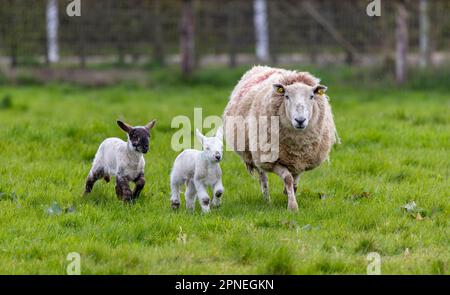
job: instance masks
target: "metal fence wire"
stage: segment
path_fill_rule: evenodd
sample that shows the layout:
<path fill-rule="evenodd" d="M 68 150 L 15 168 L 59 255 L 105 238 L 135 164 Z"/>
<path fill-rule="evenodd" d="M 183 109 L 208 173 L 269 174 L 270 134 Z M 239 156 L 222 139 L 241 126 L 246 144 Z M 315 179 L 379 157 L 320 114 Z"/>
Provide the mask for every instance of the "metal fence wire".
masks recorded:
<path fill-rule="evenodd" d="M 81 16 L 67 16 L 66 7 L 74 0 L 57 0 L 58 12 L 58 45 L 61 62 L 73 60 L 77 62 L 85 63 L 87 59 L 104 58 L 119 62 L 157 62 L 163 55 L 175 61 L 179 51 L 181 0 L 79 0 L 81 4 Z M 300 54 L 314 61 L 320 54 L 345 54 L 348 50 L 343 42 L 359 54 L 375 55 L 392 51 L 394 47 L 395 1 L 381 0 L 381 16 L 370 17 L 365 13 L 369 0 L 318 0 L 314 1 L 300 0 L 267 0 L 267 7 L 269 30 L 269 45 L 271 57 L 275 60 L 281 56 Z M 253 0 L 194 0 L 196 58 L 200 59 L 212 56 L 235 59 L 239 55 L 253 55 L 255 50 L 254 7 Z M 46 10 L 49 0 L 0 0 L 0 55 L 5 59 L 23 63 L 42 62 L 48 52 L 46 24 Z M 435 52 L 448 50 L 450 43 L 450 1 L 440 0 L 428 0 L 428 11 L 430 23 L 429 37 L 431 50 Z M 419 48 L 419 0 L 407 2 L 409 17 L 409 52 L 417 52 Z M 315 19 L 306 8 L 305 3 L 312 6 L 318 14 Z M 333 33 L 326 29 L 326 25 L 331 26 L 342 42 L 337 41 Z"/>

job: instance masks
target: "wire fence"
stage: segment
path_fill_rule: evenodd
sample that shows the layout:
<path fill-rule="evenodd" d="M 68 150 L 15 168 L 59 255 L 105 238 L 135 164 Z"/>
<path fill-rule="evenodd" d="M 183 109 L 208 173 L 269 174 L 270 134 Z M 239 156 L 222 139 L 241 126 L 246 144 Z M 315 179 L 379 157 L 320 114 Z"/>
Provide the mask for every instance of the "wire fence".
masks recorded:
<path fill-rule="evenodd" d="M 61 62 L 70 61 L 83 64 L 97 60 L 109 60 L 120 63 L 137 63 L 141 62 L 158 63 L 164 58 L 169 62 L 178 62 L 180 30 L 181 0 L 81 0 L 81 16 L 68 16 L 65 9 L 73 0 L 58 0 L 58 40 Z M 269 46 L 272 59 L 276 61 L 286 56 L 305 58 L 315 63 L 320 56 L 330 56 L 330 60 L 337 60 L 334 56 L 343 55 L 343 61 L 348 61 L 349 47 L 358 54 L 370 56 L 390 55 L 395 47 L 395 16 L 394 1 L 380 0 L 382 5 L 381 16 L 370 17 L 365 13 L 369 0 L 318 0 L 314 1 L 292 0 L 267 0 L 267 7 L 269 30 Z M 254 58 L 255 44 L 253 0 L 194 0 L 195 32 L 195 53 L 198 61 L 212 57 L 232 65 L 241 62 L 244 57 Z M 47 54 L 46 9 L 47 0 L 0 0 L 0 57 L 12 63 L 43 63 Z M 450 47 L 450 1 L 440 0 L 430 0 L 428 12 L 430 23 L 429 38 L 431 52 L 447 52 Z M 409 16 L 409 51 L 415 54 L 419 49 L 419 1 L 407 1 Z M 311 4 L 320 17 L 315 19 L 305 7 L 305 1 Z M 326 25 L 332 26 L 334 32 L 328 31 Z"/>

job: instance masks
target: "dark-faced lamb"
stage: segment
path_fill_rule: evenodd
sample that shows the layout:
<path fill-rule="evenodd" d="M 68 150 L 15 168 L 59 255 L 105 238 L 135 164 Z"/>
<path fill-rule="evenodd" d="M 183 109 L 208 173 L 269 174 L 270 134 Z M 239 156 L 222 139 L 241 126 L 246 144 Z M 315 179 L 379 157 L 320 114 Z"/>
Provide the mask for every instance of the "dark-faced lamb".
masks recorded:
<path fill-rule="evenodd" d="M 153 120 L 146 125 L 134 127 L 121 121 L 116 121 L 120 128 L 127 133 L 127 142 L 117 138 L 108 138 L 101 143 L 96 154 L 90 171 L 87 178 L 85 188 L 85 196 L 91 192 L 95 182 L 102 178 L 109 183 L 111 175 L 116 177 L 116 193 L 118 198 L 126 202 L 131 201 L 137 198 L 144 187 L 145 183 L 144 172 L 145 161 L 143 155 L 149 151 L 150 131 L 154 126 L 157 121 Z M 135 182 L 135 187 L 134 191 L 130 190 L 129 182 Z"/>

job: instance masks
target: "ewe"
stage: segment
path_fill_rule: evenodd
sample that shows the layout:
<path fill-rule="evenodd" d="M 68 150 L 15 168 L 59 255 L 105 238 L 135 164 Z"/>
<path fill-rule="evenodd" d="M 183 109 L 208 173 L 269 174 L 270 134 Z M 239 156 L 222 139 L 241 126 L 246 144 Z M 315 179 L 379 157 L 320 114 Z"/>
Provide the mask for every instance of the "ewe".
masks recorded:
<path fill-rule="evenodd" d="M 130 201 L 138 197 L 145 184 L 144 173 L 145 160 L 143 154 L 147 153 L 149 147 L 150 131 L 154 126 L 157 121 L 153 120 L 145 126 L 139 126 L 133 127 L 121 121 L 117 121 L 118 126 L 127 133 L 127 143 L 118 138 L 108 138 L 102 142 L 96 154 L 90 171 L 86 181 L 85 190 L 85 195 L 90 193 L 94 184 L 98 179 L 102 178 L 109 183 L 111 175 L 116 177 L 116 195 L 124 201 Z M 133 193 L 128 185 L 130 181 L 135 182 L 135 188 Z"/>
<path fill-rule="evenodd" d="M 255 66 L 244 75 L 232 92 L 229 102 L 224 111 L 225 137 L 228 143 L 242 158 L 251 173 L 254 169 L 258 172 L 262 192 L 265 198 L 269 200 L 269 194 L 267 172 L 272 172 L 278 175 L 284 182 L 285 192 L 288 197 L 288 209 L 298 210 L 295 194 L 300 174 L 318 166 L 327 159 L 332 146 L 336 143 L 337 135 L 330 106 L 325 92 L 327 88 L 319 84 L 319 79 L 306 72 L 298 72 L 264 66 Z M 269 151 L 261 149 L 259 145 L 253 150 L 249 148 L 254 137 L 251 126 L 250 121 L 255 119 L 275 117 L 279 119 L 279 132 L 271 135 L 271 128 L 257 128 L 263 131 L 258 137 L 270 138 L 278 135 L 279 146 Z M 241 149 L 235 137 L 243 134 L 245 138 L 245 146 Z M 244 123 L 240 125 L 232 124 L 231 118 L 242 117 Z M 272 158 L 269 153 L 276 153 Z"/>
<path fill-rule="evenodd" d="M 222 194 L 224 190 L 221 178 L 222 174 L 219 162 L 221 161 L 223 152 L 222 149 L 222 131 L 220 127 L 215 137 L 206 137 L 196 130 L 196 137 L 202 145 L 203 151 L 188 149 L 179 154 L 174 163 L 170 178 L 171 180 L 171 205 L 173 209 L 178 209 L 180 205 L 180 187 L 186 183 L 185 201 L 186 199 L 186 209 L 195 210 L 195 201 L 197 195 L 203 212 L 206 213 L 210 211 L 210 199 L 206 188 L 210 185 L 213 189 L 213 198 L 212 205 L 216 207 L 220 206 Z"/>

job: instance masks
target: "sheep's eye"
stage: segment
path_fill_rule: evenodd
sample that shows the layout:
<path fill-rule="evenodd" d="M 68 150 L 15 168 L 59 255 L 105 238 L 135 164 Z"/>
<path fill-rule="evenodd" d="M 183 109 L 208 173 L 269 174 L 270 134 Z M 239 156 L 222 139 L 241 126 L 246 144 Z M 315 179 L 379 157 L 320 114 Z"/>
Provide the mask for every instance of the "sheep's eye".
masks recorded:
<path fill-rule="evenodd" d="M 313 99 L 314 97 L 314 95 L 312 95 L 311 94 L 310 99 Z"/>
<path fill-rule="evenodd" d="M 284 97 L 287 99 L 289 99 L 289 96 L 287 95 Z"/>

